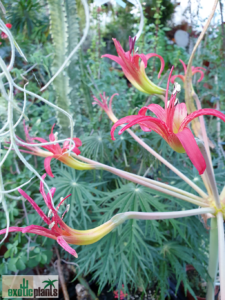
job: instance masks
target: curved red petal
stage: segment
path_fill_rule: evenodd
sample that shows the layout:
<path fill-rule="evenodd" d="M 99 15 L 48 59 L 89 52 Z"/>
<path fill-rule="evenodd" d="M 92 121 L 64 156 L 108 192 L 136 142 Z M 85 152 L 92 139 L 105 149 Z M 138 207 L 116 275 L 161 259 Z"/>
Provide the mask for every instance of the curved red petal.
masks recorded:
<path fill-rule="evenodd" d="M 51 169 L 50 164 L 53 157 L 54 159 L 54 156 L 51 156 L 44 159 L 44 167 L 47 173 L 50 177 L 54 177 L 54 176 Z"/>
<path fill-rule="evenodd" d="M 47 237 L 49 238 L 56 239 L 56 236 L 49 230 L 43 227 L 35 225 L 29 225 L 31 226 L 23 227 L 10 227 L 8 228 L 8 232 L 17 232 L 28 233 L 32 233 Z M 7 229 L 2 229 L 4 230 L 0 230 L 0 235 L 6 233 Z M 39 227 L 40 228 L 35 228 L 35 227 Z"/>
<path fill-rule="evenodd" d="M 169 86 L 172 74 L 174 67 L 173 65 L 172 68 L 171 68 L 167 83 L 166 93 L 165 98 L 165 113 L 167 116 L 167 106 L 168 100 Z"/>
<path fill-rule="evenodd" d="M 182 131 L 187 125 L 189 123 L 194 119 L 200 116 L 205 115 L 211 115 L 219 118 L 225 122 L 225 115 L 219 111 L 214 109 L 210 109 L 206 108 L 207 109 L 201 109 L 194 112 L 187 116 L 183 121 L 180 126 L 179 131 Z"/>
<path fill-rule="evenodd" d="M 54 128 L 55 124 L 54 123 L 51 129 L 51 132 L 49 136 L 49 140 L 52 142 L 53 141 L 55 141 L 55 137 L 53 133 Z"/>
<path fill-rule="evenodd" d="M 43 146 L 39 146 L 40 147 L 41 147 L 53 153 L 55 152 L 55 148 L 54 150 L 55 145 L 45 145 Z M 49 143 L 48 141 L 40 137 L 35 137 L 33 138 L 32 139 L 32 140 L 36 140 L 40 142 L 41 143 Z M 38 145 L 38 144 L 37 142 L 37 147 Z"/>
<path fill-rule="evenodd" d="M 175 75 L 171 77 L 171 82 L 173 85 L 176 78 L 180 78 L 183 82 L 185 81 L 185 77 L 182 75 Z"/>
<path fill-rule="evenodd" d="M 170 132 L 165 122 L 162 121 L 156 118 L 148 116 L 142 117 L 142 116 L 140 117 L 136 117 L 138 118 L 134 119 L 120 130 L 118 134 L 120 135 L 121 134 L 127 129 L 134 125 L 138 124 L 153 130 L 161 136 L 167 141 L 167 137 L 174 133 Z"/>
<path fill-rule="evenodd" d="M 199 82 L 203 80 L 204 76 L 204 75 L 203 71 L 199 70 L 196 70 L 196 69 L 192 71 L 192 75 L 197 74 L 195 73 L 200 73 L 201 75 L 197 82 Z"/>
<path fill-rule="evenodd" d="M 153 112 L 157 117 L 159 119 L 165 122 L 166 120 L 166 116 L 165 111 L 160 105 L 156 104 L 151 104 L 145 107 L 143 107 L 139 110 L 138 115 L 146 116 L 145 115 L 147 110 L 149 110 Z"/>
<path fill-rule="evenodd" d="M 137 118 L 139 117 L 136 115 L 129 115 L 131 116 L 127 116 L 119 120 L 112 126 L 111 131 L 111 139 L 114 140 L 115 140 L 114 133 L 114 132 L 117 127 L 126 123 L 128 123 L 136 119 Z"/>
<path fill-rule="evenodd" d="M 77 155 L 78 155 L 82 152 L 76 147 L 74 147 L 72 151 Z"/>
<path fill-rule="evenodd" d="M 18 189 L 18 191 L 25 199 L 29 201 L 29 202 L 37 212 L 44 221 L 46 223 L 49 225 L 50 223 L 49 219 L 44 213 L 41 208 L 37 205 L 35 201 L 21 189 Z"/>
<path fill-rule="evenodd" d="M 165 63 L 163 58 L 161 58 L 163 57 L 155 53 L 150 53 L 146 55 L 145 56 L 147 60 L 150 58 L 155 56 L 159 58 L 161 62 L 161 66 L 158 76 L 159 79 L 160 77 L 162 72 L 165 66 Z"/>
<path fill-rule="evenodd" d="M 118 93 L 114 93 L 111 97 L 109 103 L 109 109 L 112 110 L 112 103 L 114 96 L 117 96 L 115 95 L 119 96 L 119 94 Z"/>
<path fill-rule="evenodd" d="M 119 57 L 113 55 L 107 54 L 103 55 L 102 54 L 101 58 L 106 57 L 116 62 L 120 65 L 122 66 L 120 67 L 124 67 L 123 60 Z"/>
<path fill-rule="evenodd" d="M 184 70 L 185 75 L 186 74 L 187 70 L 186 64 L 180 59 L 179 60 L 183 66 Z"/>
<path fill-rule="evenodd" d="M 191 161 L 198 171 L 200 175 L 203 174 L 206 168 L 206 164 L 203 156 L 198 146 L 192 133 L 189 128 L 185 127 L 184 130 L 176 134 L 187 154 Z"/>
<path fill-rule="evenodd" d="M 66 242 L 62 236 L 61 236 L 57 238 L 57 241 L 59 245 L 63 248 L 69 253 L 77 258 L 78 256 L 76 252 L 73 248 L 69 246 L 67 242 Z"/>
<path fill-rule="evenodd" d="M 78 147 L 82 146 L 82 141 L 78 138 L 73 138 L 74 143 L 75 141 L 75 146 Z"/>
<path fill-rule="evenodd" d="M 207 69 L 203 67 L 194 67 L 194 70 L 202 70 L 206 71 Z"/>
<path fill-rule="evenodd" d="M 145 68 L 147 67 L 147 60 L 148 60 L 145 54 L 135 54 L 135 56 L 139 56 L 137 57 L 141 58 L 142 62 L 143 61 Z"/>

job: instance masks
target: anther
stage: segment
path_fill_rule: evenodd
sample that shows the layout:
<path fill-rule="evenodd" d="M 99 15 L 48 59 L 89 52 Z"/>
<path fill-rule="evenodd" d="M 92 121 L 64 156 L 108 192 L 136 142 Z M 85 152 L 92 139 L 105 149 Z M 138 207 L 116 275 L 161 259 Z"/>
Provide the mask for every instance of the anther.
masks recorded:
<path fill-rule="evenodd" d="M 179 83 L 175 82 L 174 83 L 174 89 L 172 93 L 172 95 L 173 95 L 180 92 L 181 90 L 181 85 Z"/>
<path fill-rule="evenodd" d="M 50 209 L 48 213 L 48 217 L 50 218 L 52 213 L 52 209 Z"/>
<path fill-rule="evenodd" d="M 53 227 L 55 224 L 54 220 L 49 226 L 49 229 L 53 228 Z"/>
<path fill-rule="evenodd" d="M 66 207 L 66 209 L 62 216 L 62 221 L 64 217 L 67 212 L 69 212 L 70 206 L 70 205 L 69 203 Z"/>
<path fill-rule="evenodd" d="M 55 141 L 59 140 L 58 139 L 58 132 L 56 132 L 54 133 Z"/>

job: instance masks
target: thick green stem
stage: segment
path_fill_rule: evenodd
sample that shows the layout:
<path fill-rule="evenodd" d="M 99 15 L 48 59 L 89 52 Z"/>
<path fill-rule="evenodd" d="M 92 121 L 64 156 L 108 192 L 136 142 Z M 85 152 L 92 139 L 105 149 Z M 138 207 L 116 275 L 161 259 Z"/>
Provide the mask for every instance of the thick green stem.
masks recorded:
<path fill-rule="evenodd" d="M 209 258 L 208 269 L 208 273 L 210 277 L 208 280 L 207 285 L 207 294 L 206 299 L 209 300 L 214 300 L 214 290 L 216 275 L 218 267 L 218 238 L 217 219 L 215 218 L 211 218 L 210 238 L 209 251 Z"/>
<path fill-rule="evenodd" d="M 218 191 L 216 183 L 215 178 L 214 172 L 212 166 L 210 162 L 210 159 L 208 155 L 204 145 L 203 142 L 197 139 L 196 138 L 197 143 L 202 154 L 205 160 L 206 164 L 206 168 L 205 173 L 207 177 L 207 179 L 208 185 L 212 193 L 213 197 L 214 200 L 217 207 L 217 208 L 221 208 L 221 203 L 220 203 Z"/>
<path fill-rule="evenodd" d="M 219 212 L 217 215 L 218 236 L 219 254 L 219 264 L 220 282 L 220 290 L 221 300 L 224 300 L 225 298 L 225 250 L 224 231 L 224 221 L 222 212 Z"/>

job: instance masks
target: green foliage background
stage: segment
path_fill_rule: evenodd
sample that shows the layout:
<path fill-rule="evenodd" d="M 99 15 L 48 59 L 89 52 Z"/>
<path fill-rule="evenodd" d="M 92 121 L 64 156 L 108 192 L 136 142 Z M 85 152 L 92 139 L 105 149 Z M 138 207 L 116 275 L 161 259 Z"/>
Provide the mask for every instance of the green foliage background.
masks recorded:
<path fill-rule="evenodd" d="M 119 118 L 135 113 L 148 101 L 161 104 L 160 99 L 146 95 L 129 86 L 119 67 L 111 65 L 108 60 L 100 58 L 103 53 L 116 53 L 109 38 L 117 36 L 124 48 L 128 47 L 128 36 L 136 32 L 135 26 L 140 21 L 133 15 L 129 14 L 130 5 L 125 12 L 120 8 L 117 15 L 113 8 L 103 6 L 100 11 L 94 8 L 91 17 L 92 26 L 87 41 L 75 55 L 69 66 L 46 91 L 42 92 L 43 97 L 65 109 L 73 115 L 75 135 L 82 140 L 82 155 L 131 172 L 167 182 L 187 191 L 191 191 L 188 186 L 151 156 L 126 133 L 121 136 L 116 135 L 116 142 L 110 139 L 111 124 L 103 110 L 91 105 L 93 94 L 97 97 L 105 91 L 107 96 L 119 93 L 114 99 L 113 108 L 115 115 Z M 181 281 L 192 292 L 186 277 L 185 268 L 186 264 L 194 265 L 203 278 L 207 277 L 206 267 L 208 243 L 208 231 L 198 217 L 161 221 L 143 221 L 131 220 L 120 226 L 94 245 L 75 247 L 80 257 L 76 260 L 59 248 L 62 258 L 76 262 L 79 266 L 79 275 L 86 276 L 90 275 L 98 284 L 100 292 L 108 283 L 112 289 L 120 289 L 124 283 L 125 291 L 140 288 L 144 290 L 154 286 L 160 293 L 162 299 L 168 294 L 169 278 L 176 277 L 178 287 Z M 16 81 L 21 86 L 29 79 L 28 89 L 40 95 L 40 88 L 46 83 L 76 45 L 82 35 L 84 16 L 80 2 L 70 1 L 51 1 L 17 0 L 13 4 L 9 1 L 3 1 L 7 11 L 5 21 L 13 23 L 12 31 L 16 40 L 27 56 L 27 65 L 18 55 L 15 67 L 12 71 Z M 57 203 L 61 196 L 72 195 L 67 202 L 71 208 L 64 221 L 73 228 L 82 229 L 94 228 L 106 221 L 118 212 L 133 211 L 148 212 L 190 209 L 194 206 L 126 181 L 106 172 L 96 171 L 85 172 L 72 170 L 56 161 L 51 161 L 55 178 L 47 181 L 50 187 L 55 186 L 57 190 L 54 199 Z M 5 244 L 7 250 L 0 259 L 0 274 L 13 274 L 17 272 L 24 274 L 36 266 L 48 268 L 55 257 L 52 248 L 55 242 L 46 238 L 18 233 L 10 235 Z M 195 84 L 195 90 L 199 94 L 203 107 L 214 107 L 219 100 L 220 111 L 224 111 L 224 61 L 221 55 L 222 47 L 221 32 L 219 26 L 216 30 L 210 28 L 204 40 L 204 46 L 195 59 L 195 66 L 209 65 L 203 82 Z M 162 23 L 163 14 L 155 13 L 150 21 L 146 19 L 144 31 L 137 44 L 140 53 L 156 52 L 164 58 L 166 65 L 164 73 L 174 64 L 176 74 L 184 73 L 178 59 L 188 61 L 188 51 L 177 46 L 166 37 L 168 29 L 166 22 Z M 69 134 L 67 120 L 35 98 L 29 97 L 26 111 L 29 118 L 30 135 L 46 138 L 53 124 L 57 122 L 57 130 L 64 136 Z M 136 134 L 201 187 L 204 188 L 199 175 L 186 156 L 176 153 L 155 133 L 145 133 L 135 127 Z M 22 200 L 7 199 L 11 225 L 24 226 L 31 224 L 40 224 L 40 218 L 30 205 Z M 207 124 L 209 135 L 215 146 L 212 152 L 213 162 L 220 191 L 224 184 L 224 165 L 223 136 L 218 137 L 216 133 L 216 120 L 209 118 Z M 25 168 L 12 152 L 4 165 L 5 184 L 13 188 L 23 183 L 32 177 L 31 172 Z M 24 189 L 46 213 L 46 208 L 38 191 L 39 182 L 34 178 Z M 151 80 L 158 84 L 157 74 L 160 68 L 158 59 L 151 59 L 146 70 Z M 26 154 L 26 158 L 41 174 L 45 173 L 43 159 Z M 8 40 L 2 40 L 1 55 L 7 61 L 10 56 Z M 105 28 L 101 25 L 101 17 L 111 10 L 114 12 L 111 21 Z M 7 227 L 3 212 L 0 211 L 0 228 Z M 23 102 L 23 93 L 17 93 L 16 98 L 19 105 Z M 164 5 L 161 1 L 157 1 L 154 5 L 156 11 Z M 209 90 L 202 85 L 205 81 L 211 86 Z M 167 75 L 160 86 L 166 87 Z M 34 68 L 26 74 L 22 74 L 35 64 Z M 184 92 L 182 91 L 179 101 L 183 102 Z M 50 15 L 46 9 L 48 3 Z M 1 122 L 5 121 L 2 114 Z M 223 123 L 221 133 L 225 128 Z M 6 151 L 3 147 L 2 154 Z"/>

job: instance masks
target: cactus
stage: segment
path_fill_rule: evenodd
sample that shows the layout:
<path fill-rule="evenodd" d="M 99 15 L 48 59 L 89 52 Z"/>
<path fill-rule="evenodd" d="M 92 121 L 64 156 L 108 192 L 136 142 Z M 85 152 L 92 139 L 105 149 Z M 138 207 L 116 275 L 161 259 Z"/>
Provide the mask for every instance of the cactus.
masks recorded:
<path fill-rule="evenodd" d="M 68 55 L 76 45 L 78 43 L 79 33 L 78 23 L 76 13 L 76 4 L 75 0 L 48 0 L 50 19 L 50 29 L 54 47 L 55 52 L 52 69 L 53 74 L 59 69 L 65 60 Z M 79 68 L 76 62 L 77 56 L 71 60 L 69 67 L 61 72 L 55 79 L 53 83 L 54 88 L 56 92 L 56 105 L 68 112 L 71 113 L 71 103 L 76 104 L 77 100 L 76 90 L 77 80 L 79 72 Z M 64 115 L 59 112 L 57 115 L 58 124 L 61 128 L 62 134 L 67 135 L 69 134 L 69 122 Z M 79 107 L 78 105 L 74 106 Z"/>

